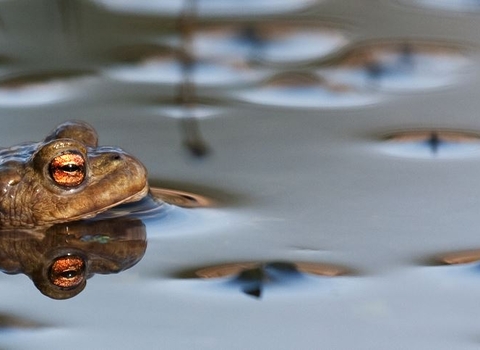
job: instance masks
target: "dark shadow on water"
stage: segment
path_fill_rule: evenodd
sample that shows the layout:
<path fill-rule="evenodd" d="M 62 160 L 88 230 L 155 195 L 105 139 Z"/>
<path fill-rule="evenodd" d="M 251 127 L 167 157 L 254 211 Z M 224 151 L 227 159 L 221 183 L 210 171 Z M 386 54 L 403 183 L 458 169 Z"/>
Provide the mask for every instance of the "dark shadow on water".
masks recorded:
<path fill-rule="evenodd" d="M 4 313 L 0 313 L 0 333 L 16 330 L 22 330 L 37 329 L 47 327 L 47 325 L 28 319 L 10 314 Z"/>
<path fill-rule="evenodd" d="M 302 274 L 293 263 L 281 262 L 272 262 L 270 263 L 266 263 L 254 268 L 248 269 L 242 271 L 229 282 L 231 284 L 236 286 L 240 284 L 242 292 L 253 297 L 260 298 L 262 295 L 264 286 L 267 284 L 273 284 L 296 283 L 302 278 Z"/>

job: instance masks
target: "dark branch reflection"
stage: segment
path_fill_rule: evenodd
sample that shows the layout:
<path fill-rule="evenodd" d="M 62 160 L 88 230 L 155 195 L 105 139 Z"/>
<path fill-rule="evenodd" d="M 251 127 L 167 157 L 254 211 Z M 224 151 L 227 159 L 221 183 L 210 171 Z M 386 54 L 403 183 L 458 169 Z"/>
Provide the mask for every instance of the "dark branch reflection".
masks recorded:
<path fill-rule="evenodd" d="M 193 36 L 196 25 L 197 9 L 196 0 L 186 0 L 185 7 L 182 15 L 178 21 L 178 31 L 180 32 L 182 40 L 182 45 L 179 56 L 182 67 L 183 77 L 178 96 L 179 102 L 186 108 L 184 117 L 180 119 L 180 126 L 184 140 L 184 145 L 190 152 L 194 156 L 198 158 L 206 156 L 210 150 L 200 131 L 198 120 L 193 114 L 192 109 L 195 105 L 195 84 L 192 80 L 192 75 L 195 62 L 192 45 L 193 45 Z"/>
<path fill-rule="evenodd" d="M 9 230 L 0 232 L 0 269 L 7 274 L 17 274 L 22 273 L 30 277 L 37 288 L 45 295 L 54 299 L 67 299 L 75 296 L 85 288 L 87 279 L 96 274 L 108 274 L 117 273 L 130 268 L 141 260 L 146 250 L 146 228 L 142 221 L 135 218 L 122 217 L 111 219 L 92 221 L 80 221 L 55 225 L 47 228 L 27 230 Z"/>

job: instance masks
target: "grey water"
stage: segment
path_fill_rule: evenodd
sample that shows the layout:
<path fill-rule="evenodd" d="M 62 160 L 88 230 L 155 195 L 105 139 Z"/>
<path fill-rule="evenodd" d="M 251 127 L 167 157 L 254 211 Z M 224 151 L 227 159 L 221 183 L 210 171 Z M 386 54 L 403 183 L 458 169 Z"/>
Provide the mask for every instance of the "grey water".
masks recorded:
<path fill-rule="evenodd" d="M 480 342 L 478 253 L 480 146 L 479 10 L 472 0 L 352 0 L 336 1 L 294 0 L 232 1 L 134 1 L 111 0 L 61 1 L 4 0 L 0 2 L 0 147 L 43 139 L 57 123 L 73 119 L 85 120 L 96 128 L 102 145 L 120 146 L 145 163 L 153 186 L 187 192 L 209 204 L 189 209 L 173 203 L 143 219 L 146 239 L 143 254 L 119 273 L 95 273 L 78 296 L 57 301 L 42 294 L 27 275 L 0 273 L 0 349 L 150 349 L 477 349 Z M 108 241 L 108 233 L 84 236 L 82 243 Z"/>

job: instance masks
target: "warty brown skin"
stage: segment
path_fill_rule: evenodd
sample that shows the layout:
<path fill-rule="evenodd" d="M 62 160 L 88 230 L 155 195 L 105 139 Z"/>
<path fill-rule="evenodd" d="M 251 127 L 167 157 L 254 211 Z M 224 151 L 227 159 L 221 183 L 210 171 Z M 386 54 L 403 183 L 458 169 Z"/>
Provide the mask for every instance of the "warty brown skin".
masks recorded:
<path fill-rule="evenodd" d="M 33 227 L 77 220 L 92 217 L 116 205 L 141 199 L 148 194 L 147 172 L 144 166 L 136 159 L 118 148 L 97 146 L 97 134 L 91 126 L 82 122 L 68 122 L 58 126 L 43 142 L 26 144 L 0 151 L 0 229 L 20 227 Z M 52 175 L 51 165 L 53 158 L 72 152 L 84 159 L 81 184 L 73 186 L 64 186 L 56 182 Z"/>

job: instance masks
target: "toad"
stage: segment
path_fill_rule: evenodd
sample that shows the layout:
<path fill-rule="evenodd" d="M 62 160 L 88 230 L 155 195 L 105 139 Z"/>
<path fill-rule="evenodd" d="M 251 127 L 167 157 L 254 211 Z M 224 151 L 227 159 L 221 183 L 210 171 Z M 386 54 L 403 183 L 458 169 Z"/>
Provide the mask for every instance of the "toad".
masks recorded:
<path fill-rule="evenodd" d="M 70 121 L 60 125 L 41 142 L 21 144 L 7 149 L 0 150 L 0 229 L 49 225 L 89 218 L 120 204 L 137 201 L 148 195 L 147 171 L 139 161 L 119 148 L 99 146 L 97 132 L 87 123 L 76 121 Z"/>

